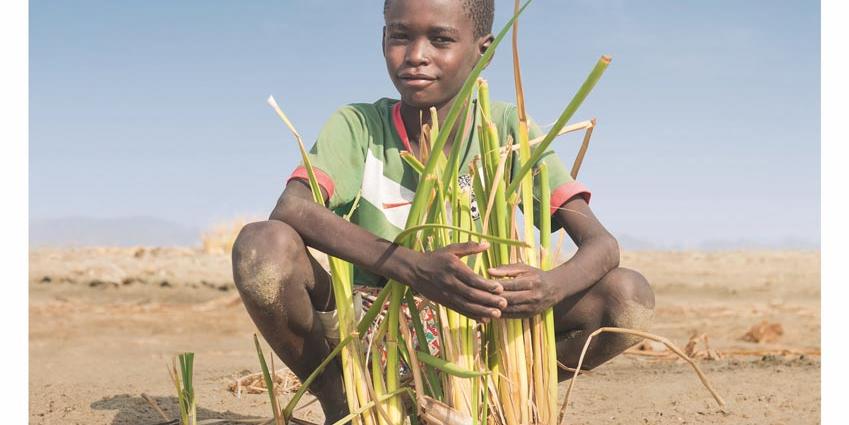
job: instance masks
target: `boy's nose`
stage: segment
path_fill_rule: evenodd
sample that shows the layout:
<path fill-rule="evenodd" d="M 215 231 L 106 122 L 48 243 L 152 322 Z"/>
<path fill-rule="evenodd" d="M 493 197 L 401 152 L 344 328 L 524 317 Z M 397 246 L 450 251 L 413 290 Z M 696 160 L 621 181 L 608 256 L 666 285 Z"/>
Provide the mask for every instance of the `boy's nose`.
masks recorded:
<path fill-rule="evenodd" d="M 427 47 L 425 42 L 417 42 L 409 43 L 405 59 L 408 64 L 412 66 L 419 66 L 428 64 L 430 60 Z"/>

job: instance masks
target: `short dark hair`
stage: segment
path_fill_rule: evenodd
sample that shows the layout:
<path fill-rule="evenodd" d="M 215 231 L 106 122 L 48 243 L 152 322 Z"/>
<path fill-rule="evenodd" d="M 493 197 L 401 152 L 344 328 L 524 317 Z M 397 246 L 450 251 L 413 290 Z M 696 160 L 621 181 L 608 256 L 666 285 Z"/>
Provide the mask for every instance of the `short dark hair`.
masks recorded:
<path fill-rule="evenodd" d="M 465 13 L 472 20 L 474 27 L 474 33 L 475 37 L 482 37 L 491 34 L 494 17 L 494 0 L 457 0 L 462 2 Z M 391 0 L 384 0 L 384 17 L 386 16 Z"/>

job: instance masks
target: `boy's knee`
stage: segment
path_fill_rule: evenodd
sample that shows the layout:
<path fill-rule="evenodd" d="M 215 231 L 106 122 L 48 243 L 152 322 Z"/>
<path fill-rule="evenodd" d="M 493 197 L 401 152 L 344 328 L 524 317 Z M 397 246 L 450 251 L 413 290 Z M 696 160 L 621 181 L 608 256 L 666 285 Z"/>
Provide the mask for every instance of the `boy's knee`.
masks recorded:
<path fill-rule="evenodd" d="M 608 273 L 603 280 L 607 301 L 609 318 L 614 326 L 642 330 L 647 330 L 651 323 L 654 314 L 655 300 L 654 294 L 646 278 L 640 273 L 630 269 L 622 268 L 617 268 Z"/>
<path fill-rule="evenodd" d="M 232 261 L 234 281 L 243 298 L 247 297 L 253 302 L 263 305 L 272 304 L 279 299 L 281 290 L 286 278 L 287 271 L 303 247 L 303 243 L 298 234 L 287 224 L 277 221 L 263 221 L 248 224 L 242 228 L 234 243 L 232 254 Z"/>
<path fill-rule="evenodd" d="M 264 256 L 284 260 L 292 258 L 304 249 L 303 242 L 297 232 L 288 224 L 278 221 L 269 220 L 246 224 L 241 230 L 234 243 L 233 250 L 234 261 L 246 259 L 252 261 Z"/>

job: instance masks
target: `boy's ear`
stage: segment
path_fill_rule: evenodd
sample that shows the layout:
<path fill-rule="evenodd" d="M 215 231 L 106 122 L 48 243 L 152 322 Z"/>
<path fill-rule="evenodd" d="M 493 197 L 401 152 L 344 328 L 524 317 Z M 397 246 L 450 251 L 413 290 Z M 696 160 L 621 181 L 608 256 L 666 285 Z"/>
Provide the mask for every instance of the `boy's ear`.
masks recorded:
<path fill-rule="evenodd" d="M 479 51 L 479 55 L 483 55 L 492 44 L 494 40 L 494 36 L 490 33 L 489 35 L 479 38 L 478 43 Z M 487 66 L 490 64 L 488 63 L 485 65 Z M 493 58 L 490 58 L 490 62 L 491 60 Z"/>
<path fill-rule="evenodd" d="M 381 52 L 384 57 L 385 57 L 385 38 L 386 26 L 383 26 L 381 38 Z"/>

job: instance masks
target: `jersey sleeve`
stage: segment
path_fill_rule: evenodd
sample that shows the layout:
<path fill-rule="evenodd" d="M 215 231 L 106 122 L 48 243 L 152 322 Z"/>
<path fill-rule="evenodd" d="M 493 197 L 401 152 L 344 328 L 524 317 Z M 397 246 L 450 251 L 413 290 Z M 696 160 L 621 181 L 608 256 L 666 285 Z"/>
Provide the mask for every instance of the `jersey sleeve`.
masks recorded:
<path fill-rule="evenodd" d="M 353 105 L 348 105 L 334 112 L 322 128 L 316 141 L 309 151 L 308 156 L 319 184 L 328 195 L 328 208 L 336 212 L 352 202 L 361 188 L 366 152 L 369 142 L 368 127 L 362 113 Z M 308 176 L 303 164 L 294 170 L 287 181 L 298 179 L 308 181 Z"/>
<path fill-rule="evenodd" d="M 579 196 L 589 203 L 591 195 L 590 190 L 581 183 L 575 180 L 552 148 L 553 142 L 543 154 L 539 162 L 546 164 L 549 174 L 549 187 L 551 195 L 550 202 L 550 210 L 545 213 L 552 215 L 564 204 L 575 196 Z M 515 106 L 506 109 L 506 119 L 509 131 L 515 141 L 518 141 L 518 116 Z M 534 224 L 539 228 L 540 200 L 541 193 L 539 183 L 539 175 L 534 177 Z M 529 140 L 545 136 L 545 132 L 529 117 Z M 512 163 L 512 174 L 515 175 L 520 169 L 518 151 L 516 151 Z M 551 232 L 558 231 L 562 227 L 557 220 L 551 220 Z"/>

